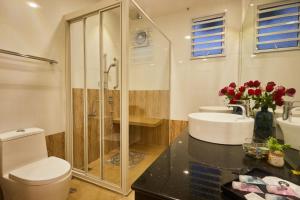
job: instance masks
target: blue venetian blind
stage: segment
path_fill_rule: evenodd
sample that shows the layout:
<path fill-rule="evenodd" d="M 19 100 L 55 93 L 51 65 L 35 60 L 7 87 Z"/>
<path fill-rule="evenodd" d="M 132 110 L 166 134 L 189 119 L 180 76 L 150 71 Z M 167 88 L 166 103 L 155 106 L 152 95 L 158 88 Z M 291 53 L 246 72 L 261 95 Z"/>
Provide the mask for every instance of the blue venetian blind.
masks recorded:
<path fill-rule="evenodd" d="M 257 32 L 257 42 L 256 47 L 258 51 L 279 50 L 294 48 L 299 48 L 299 23 L 300 3 L 292 3 L 290 4 L 286 4 L 274 6 L 266 7 L 258 7 Z"/>
<path fill-rule="evenodd" d="M 217 55 L 223 55 L 224 53 L 225 23 L 224 14 L 219 14 L 221 15 L 215 15 L 210 17 L 200 18 L 194 19 L 192 22 L 192 58 L 196 58 L 207 57 Z"/>

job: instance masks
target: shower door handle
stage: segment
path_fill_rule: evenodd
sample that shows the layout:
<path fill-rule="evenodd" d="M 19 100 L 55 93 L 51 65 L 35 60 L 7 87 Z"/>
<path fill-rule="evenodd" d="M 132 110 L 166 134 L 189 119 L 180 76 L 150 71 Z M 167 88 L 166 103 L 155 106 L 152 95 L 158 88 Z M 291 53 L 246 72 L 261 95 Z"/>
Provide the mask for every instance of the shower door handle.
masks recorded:
<path fill-rule="evenodd" d="M 108 74 L 106 73 L 107 63 L 107 54 L 104 54 L 103 57 L 103 67 L 102 69 L 104 73 L 103 80 L 103 87 L 104 89 L 108 89 Z"/>
<path fill-rule="evenodd" d="M 114 60 L 116 68 L 116 83 L 114 87 L 114 89 L 117 89 L 119 86 L 119 62 L 117 58 L 114 58 Z"/>

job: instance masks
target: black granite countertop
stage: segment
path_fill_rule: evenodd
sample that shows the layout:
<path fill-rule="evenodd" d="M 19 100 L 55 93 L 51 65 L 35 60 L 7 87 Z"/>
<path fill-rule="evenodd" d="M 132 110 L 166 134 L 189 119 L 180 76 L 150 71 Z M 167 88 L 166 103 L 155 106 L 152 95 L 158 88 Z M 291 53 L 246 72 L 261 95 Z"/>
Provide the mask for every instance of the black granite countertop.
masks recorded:
<path fill-rule="evenodd" d="M 173 199 L 188 200 L 205 199 L 210 200 L 219 199 L 224 200 L 231 199 L 224 196 L 221 191 L 221 185 L 230 181 L 236 178 L 238 174 L 242 174 L 254 168 L 258 168 L 263 169 L 277 176 L 300 185 L 300 180 L 299 176 L 290 175 L 290 168 L 287 164 L 282 168 L 271 167 L 266 161 L 257 160 L 253 158 L 246 156 L 243 151 L 242 146 L 234 146 L 214 144 L 197 140 L 190 136 L 186 129 L 173 143 L 136 181 L 132 186 L 132 189 L 138 191 L 150 194 L 163 199 Z"/>

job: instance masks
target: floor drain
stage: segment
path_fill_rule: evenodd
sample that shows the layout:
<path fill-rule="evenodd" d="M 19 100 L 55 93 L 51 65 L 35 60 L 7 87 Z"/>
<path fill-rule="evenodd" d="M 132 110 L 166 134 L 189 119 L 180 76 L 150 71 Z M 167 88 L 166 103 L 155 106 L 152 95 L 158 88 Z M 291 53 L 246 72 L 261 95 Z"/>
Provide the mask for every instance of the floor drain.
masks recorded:
<path fill-rule="evenodd" d="M 129 166 L 131 167 L 136 165 L 144 159 L 145 155 L 145 154 L 140 152 L 130 151 L 129 154 Z M 118 166 L 120 165 L 120 153 L 117 153 L 111 157 L 108 161 L 112 164 Z"/>
<path fill-rule="evenodd" d="M 69 191 L 70 194 L 77 192 L 77 189 L 75 188 L 70 188 Z"/>

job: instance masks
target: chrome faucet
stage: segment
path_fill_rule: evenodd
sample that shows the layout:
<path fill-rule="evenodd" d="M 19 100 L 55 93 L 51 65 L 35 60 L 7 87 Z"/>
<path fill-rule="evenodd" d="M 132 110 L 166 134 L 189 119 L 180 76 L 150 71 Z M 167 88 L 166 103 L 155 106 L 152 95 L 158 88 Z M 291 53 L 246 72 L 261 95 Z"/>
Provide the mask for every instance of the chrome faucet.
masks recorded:
<path fill-rule="evenodd" d="M 242 117 L 245 118 L 246 118 L 246 111 L 245 106 L 237 104 L 229 104 L 226 106 L 231 107 L 238 107 L 242 109 Z"/>
<path fill-rule="evenodd" d="M 294 106 L 294 103 L 299 103 L 300 101 L 285 101 L 283 106 L 283 110 L 282 119 L 285 120 L 289 119 L 290 118 L 292 114 L 292 110 L 297 109 L 295 108 L 300 108 L 300 106 Z"/>
<path fill-rule="evenodd" d="M 243 103 L 241 104 L 245 109 L 245 115 L 248 117 L 250 117 L 251 113 L 250 100 L 237 100 L 237 102 Z"/>

